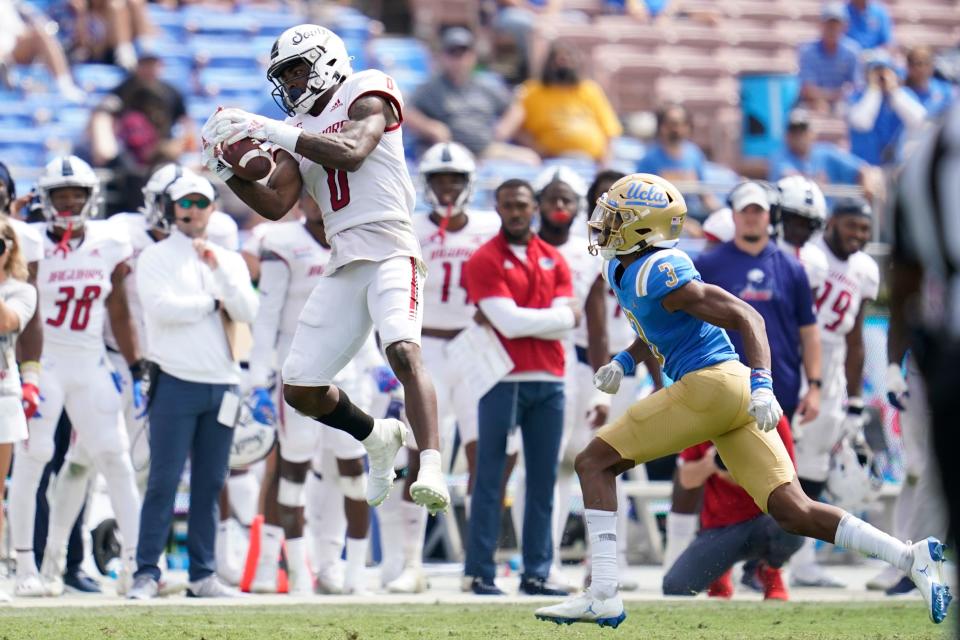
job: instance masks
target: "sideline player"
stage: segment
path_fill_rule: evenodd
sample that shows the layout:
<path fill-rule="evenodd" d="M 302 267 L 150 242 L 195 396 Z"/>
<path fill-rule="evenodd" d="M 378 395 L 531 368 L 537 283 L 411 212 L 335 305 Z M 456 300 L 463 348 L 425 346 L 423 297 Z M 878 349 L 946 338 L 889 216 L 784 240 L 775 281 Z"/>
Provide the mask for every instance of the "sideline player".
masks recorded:
<path fill-rule="evenodd" d="M 634 173 L 615 184 L 598 202 L 590 222 L 593 233 L 591 246 L 607 260 L 604 271 L 639 339 L 596 374 L 595 385 L 615 392 L 625 371 L 633 370 L 643 348 L 651 350 L 675 383 L 634 404 L 625 414 L 604 427 L 577 459 L 576 468 L 581 483 L 592 558 L 592 579 L 590 589 L 561 603 L 536 610 L 536 617 L 560 623 L 589 622 L 616 627 L 626 618 L 621 597 L 617 593 L 616 476 L 635 465 L 710 439 L 738 484 L 788 532 L 823 539 L 880 558 L 907 571 L 922 592 L 929 616 L 936 624 L 944 619 L 951 596 L 943 580 L 943 544 L 932 537 L 909 546 L 838 508 L 809 500 L 796 481 L 793 466 L 775 429 L 783 413 L 773 393 L 769 351 L 761 316 L 748 304 L 717 287 L 703 283 L 688 256 L 675 248 L 687 209 L 679 190 L 659 176 Z M 723 327 L 740 332 L 751 370 L 740 363 Z"/>
<path fill-rule="evenodd" d="M 33 596 L 62 594 L 67 537 L 82 507 L 92 465 L 104 476 L 122 539 L 123 587 L 135 568 L 134 553 L 138 534 L 140 501 L 128 452 L 128 442 L 123 424 L 120 387 L 115 373 L 107 360 L 103 338 L 104 324 L 109 319 L 135 384 L 130 388 L 137 404 L 144 402 L 141 384 L 145 372 L 122 282 L 131 246 L 106 222 L 88 220 L 96 210 L 100 182 L 88 164 L 72 155 L 51 160 L 38 182 L 45 223 L 37 223 L 44 234 L 44 257 L 39 264 L 37 282 L 44 328 L 40 406 L 29 423 L 30 439 L 18 446 L 11 485 L 11 530 L 18 563 L 16 594 Z M 49 532 L 40 581 L 37 576 L 32 545 L 36 490 L 44 466 L 53 454 L 53 434 L 61 413 L 66 410 L 77 435 L 51 499 Z"/>
<path fill-rule="evenodd" d="M 780 248 L 798 259 L 805 269 L 811 288 L 815 293 L 820 290 L 827 276 L 828 267 L 826 256 L 818 244 L 811 239 L 823 228 L 826 217 L 826 202 L 822 192 L 817 184 L 804 176 L 797 175 L 784 178 L 776 183 L 780 193 L 780 224 L 782 232 L 777 241 Z"/>
<path fill-rule="evenodd" d="M 331 250 L 326 240 L 321 210 L 305 191 L 298 202 L 303 219 L 272 224 L 266 227 L 260 240 L 260 308 L 253 326 L 253 348 L 250 359 L 250 376 L 254 401 L 254 416 L 265 422 L 278 418 L 279 458 L 275 473 L 264 478 L 264 523 L 256 572 L 250 591 L 258 593 L 275 593 L 277 589 L 277 562 L 284 537 L 291 593 L 311 593 L 312 587 L 304 537 L 305 486 L 312 459 L 324 448 L 330 448 L 337 458 L 337 482 L 343 494 L 348 525 L 348 567 L 353 555 L 362 555 L 365 563 L 369 507 L 365 504 L 366 477 L 363 465 L 364 448 L 344 432 L 331 429 L 294 411 L 280 398 L 278 411 L 268 388 L 274 361 L 282 362 L 289 352 L 302 310 L 330 260 Z M 349 384 L 361 376 L 351 364 L 336 379 Z M 348 583 L 357 582 L 356 577 L 348 576 Z"/>
<path fill-rule="evenodd" d="M 283 123 L 236 109 L 218 110 L 203 127 L 204 162 L 249 206 L 271 221 L 281 218 L 293 207 L 305 187 L 320 207 L 333 253 L 327 271 L 305 305 L 283 372 L 285 400 L 298 412 L 345 432 L 362 441 L 371 459 L 367 498 L 374 507 L 385 501 L 395 477 L 394 459 L 405 438 L 405 424 L 395 419 L 375 419 L 353 404 L 346 393 L 333 384 L 333 378 L 356 354 L 374 326 L 379 334 L 391 367 L 404 387 L 406 411 L 420 450 L 421 470 L 410 490 L 413 500 L 434 512 L 445 511 L 450 499 L 441 467 L 435 389 L 421 361 L 420 338 L 424 269 L 410 219 L 415 193 L 406 168 L 401 131 L 403 101 L 394 80 L 376 69 L 353 73 L 343 40 L 329 30 L 315 25 L 301 25 L 285 31 L 273 45 L 268 75 L 275 86 L 273 95 L 290 117 Z M 274 145 L 276 165 L 266 185 L 237 178 L 220 157 L 222 145 L 249 137 Z"/>
<path fill-rule="evenodd" d="M 825 488 L 830 468 L 831 452 L 840 439 L 852 440 L 862 433 L 864 403 L 861 396 L 865 355 L 863 327 L 867 303 L 876 298 L 879 290 L 879 266 L 863 249 L 871 235 L 872 211 L 870 205 L 861 198 L 849 198 L 836 201 L 824 235 L 813 242 L 828 258 L 828 274 L 815 300 L 815 304 L 822 345 L 821 367 L 823 384 L 820 414 L 814 421 L 799 424 L 796 448 L 799 483 L 811 499 L 818 499 Z M 791 584 L 795 586 L 843 588 L 845 584 L 827 573 L 816 561 L 814 540 L 809 539 L 791 561 Z"/>

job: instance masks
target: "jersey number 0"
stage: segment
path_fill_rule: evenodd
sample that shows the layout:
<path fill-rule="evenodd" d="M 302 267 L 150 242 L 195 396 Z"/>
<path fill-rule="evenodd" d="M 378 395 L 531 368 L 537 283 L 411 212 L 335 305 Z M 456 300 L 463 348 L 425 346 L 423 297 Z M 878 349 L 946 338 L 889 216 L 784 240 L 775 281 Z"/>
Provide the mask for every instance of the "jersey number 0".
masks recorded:
<path fill-rule="evenodd" d="M 347 206 L 350 201 L 350 192 L 347 172 L 339 169 L 332 169 L 324 167 L 327 175 L 327 185 L 330 193 L 331 207 L 333 211 L 337 211 Z"/>

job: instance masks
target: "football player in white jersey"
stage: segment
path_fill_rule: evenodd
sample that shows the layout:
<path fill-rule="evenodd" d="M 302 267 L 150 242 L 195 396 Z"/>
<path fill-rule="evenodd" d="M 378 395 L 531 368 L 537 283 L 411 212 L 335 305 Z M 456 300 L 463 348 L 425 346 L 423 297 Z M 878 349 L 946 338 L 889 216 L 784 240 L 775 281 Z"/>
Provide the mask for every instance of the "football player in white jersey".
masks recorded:
<path fill-rule="evenodd" d="M 337 459 L 338 483 L 346 501 L 348 544 L 348 566 L 355 566 L 350 556 L 362 556 L 361 568 L 365 562 L 369 509 L 365 502 L 366 480 L 363 464 L 364 447 L 344 432 L 329 428 L 296 412 L 280 399 L 278 412 L 268 387 L 275 363 L 284 361 L 292 343 L 299 316 L 331 257 L 331 250 L 326 240 L 322 211 L 305 191 L 300 199 L 301 220 L 273 224 L 266 228 L 260 243 L 260 284 L 261 305 L 253 329 L 254 344 L 250 364 L 255 417 L 277 415 L 280 448 L 277 476 L 264 478 L 265 523 L 262 532 L 259 560 L 251 591 L 263 593 L 277 592 L 277 562 L 281 544 L 285 538 L 291 593 L 311 593 L 311 578 L 307 563 L 304 530 L 305 485 L 311 461 L 323 447 L 331 449 Z M 347 585 L 357 585 L 357 576 L 347 575 Z M 354 374 L 353 367 L 347 367 L 343 373 Z"/>
<path fill-rule="evenodd" d="M 472 323 L 477 308 L 468 301 L 462 282 L 462 267 L 476 249 L 496 234 L 500 227 L 499 217 L 493 212 L 467 207 L 473 192 L 476 167 L 473 155 L 462 145 L 450 142 L 435 144 L 424 153 L 419 166 L 423 197 L 431 208 L 430 214 L 414 217 L 414 227 L 428 272 L 433 275 L 426 280 L 423 291 L 424 321 L 422 344 L 424 364 L 436 383 L 439 424 L 444 435 L 451 433 L 448 429 L 455 421 L 468 466 L 467 510 L 476 458 L 477 424 L 476 398 L 458 380 L 445 353 L 447 342 Z M 385 544 L 401 544 L 403 549 L 404 567 L 399 575 L 384 575 L 387 590 L 396 593 L 421 592 L 427 587 L 421 564 L 426 515 L 422 508 L 410 501 L 404 491 L 404 499 L 397 507 L 400 512 L 395 519 L 388 512 L 383 520 L 386 528 L 397 527 L 396 533 L 387 533 Z M 417 455 L 409 455 L 408 478 L 415 477 L 419 466 Z"/>
<path fill-rule="evenodd" d="M 862 250 L 871 236 L 872 214 L 870 206 L 864 199 L 842 199 L 835 203 L 826 231 L 815 242 L 827 257 L 829 268 L 827 277 L 815 301 L 822 344 L 822 375 L 823 385 L 820 416 L 800 427 L 796 445 L 798 476 L 804 491 L 812 498 L 819 499 L 829 474 L 832 449 L 842 439 L 851 439 L 860 435 L 864 405 L 861 395 L 865 355 L 863 324 L 867 302 L 876 298 L 879 287 L 879 269 L 877 263 Z M 843 583 L 830 576 L 815 560 L 813 540 L 808 540 L 791 561 L 791 583 L 797 586 L 843 587 Z"/>
<path fill-rule="evenodd" d="M 30 438 L 18 448 L 11 487 L 12 535 L 18 562 L 16 594 L 21 595 L 59 595 L 62 591 L 67 537 L 81 508 L 92 466 L 104 476 L 123 542 L 122 553 L 125 580 L 129 579 L 135 566 L 134 554 L 138 534 L 140 501 L 128 452 L 128 440 L 123 424 L 119 379 L 107 359 L 102 332 L 108 317 L 135 382 L 131 388 L 138 405 L 145 400 L 141 383 L 144 368 L 122 281 L 132 247 L 107 222 L 87 220 L 96 211 L 99 182 L 91 167 L 77 157 L 67 155 L 49 162 L 38 182 L 44 217 L 44 258 L 40 262 L 37 278 L 44 329 L 43 370 L 41 374 L 42 396 L 38 411 L 29 422 Z M 36 490 L 43 468 L 53 453 L 53 434 L 61 413 L 66 410 L 76 434 L 51 500 L 50 525 L 40 582 L 36 573 L 32 543 Z"/>
<path fill-rule="evenodd" d="M 812 289 L 816 292 L 820 290 L 826 279 L 828 269 L 826 256 L 817 243 L 812 241 L 813 236 L 822 229 L 826 218 L 826 203 L 822 191 L 816 183 L 800 174 L 781 179 L 777 184 L 780 194 L 781 233 L 778 242 L 780 248 L 797 258 L 803 265 Z"/>
<path fill-rule="evenodd" d="M 375 419 L 356 407 L 333 383 L 334 376 L 356 355 L 374 326 L 385 348 L 389 363 L 404 387 L 406 411 L 420 450 L 421 470 L 410 490 L 414 501 L 434 512 L 445 511 L 450 501 L 440 461 L 435 390 L 421 360 L 420 341 L 424 268 L 410 218 L 415 196 L 405 163 L 400 127 L 403 117 L 403 99 L 393 79 L 376 69 L 353 73 L 343 40 L 326 28 L 304 24 L 284 31 L 273 46 L 268 74 L 275 86 L 274 95 L 290 117 L 283 123 L 236 109 L 218 110 L 203 127 L 204 160 L 246 204 L 268 219 L 278 220 L 294 206 L 304 187 L 322 209 L 327 237 L 333 250 L 328 269 L 305 306 L 283 370 L 285 400 L 300 413 L 349 433 L 363 443 L 371 459 L 367 498 L 371 506 L 383 503 L 394 481 L 394 459 L 405 438 L 405 425 L 397 419 Z M 241 180 L 222 159 L 222 145 L 245 138 L 269 142 L 275 149 L 276 166 L 266 184 Z"/>

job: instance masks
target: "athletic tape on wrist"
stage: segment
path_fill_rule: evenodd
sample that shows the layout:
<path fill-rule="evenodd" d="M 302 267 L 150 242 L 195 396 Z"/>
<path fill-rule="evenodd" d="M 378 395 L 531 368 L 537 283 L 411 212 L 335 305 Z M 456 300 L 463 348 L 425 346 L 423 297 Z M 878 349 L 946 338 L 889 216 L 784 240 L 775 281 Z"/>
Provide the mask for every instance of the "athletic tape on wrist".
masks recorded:
<path fill-rule="evenodd" d="M 750 382 L 751 384 L 751 393 L 759 389 L 773 389 L 772 382 L 772 375 L 769 369 L 756 368 L 751 370 Z"/>

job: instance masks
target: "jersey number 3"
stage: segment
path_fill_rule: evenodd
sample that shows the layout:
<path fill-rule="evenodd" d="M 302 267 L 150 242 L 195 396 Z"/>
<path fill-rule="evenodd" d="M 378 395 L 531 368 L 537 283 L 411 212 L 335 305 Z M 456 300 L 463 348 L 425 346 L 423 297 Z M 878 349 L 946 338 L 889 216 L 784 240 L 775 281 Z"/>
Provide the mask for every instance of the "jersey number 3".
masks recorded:
<path fill-rule="evenodd" d="M 337 211 L 347 206 L 350 201 L 350 192 L 347 172 L 339 169 L 332 169 L 324 167 L 327 175 L 327 184 L 330 195 L 331 207 L 333 211 Z"/>
<path fill-rule="evenodd" d="M 58 309 L 57 316 L 48 318 L 45 323 L 54 327 L 60 327 L 66 320 L 72 302 L 73 304 L 73 314 L 68 328 L 75 331 L 82 331 L 86 329 L 90 319 L 92 305 L 99 297 L 101 293 L 101 286 L 91 285 L 83 288 L 79 297 L 76 297 L 77 289 L 72 286 L 60 287 L 59 291 L 60 297 L 54 302 Z"/>

